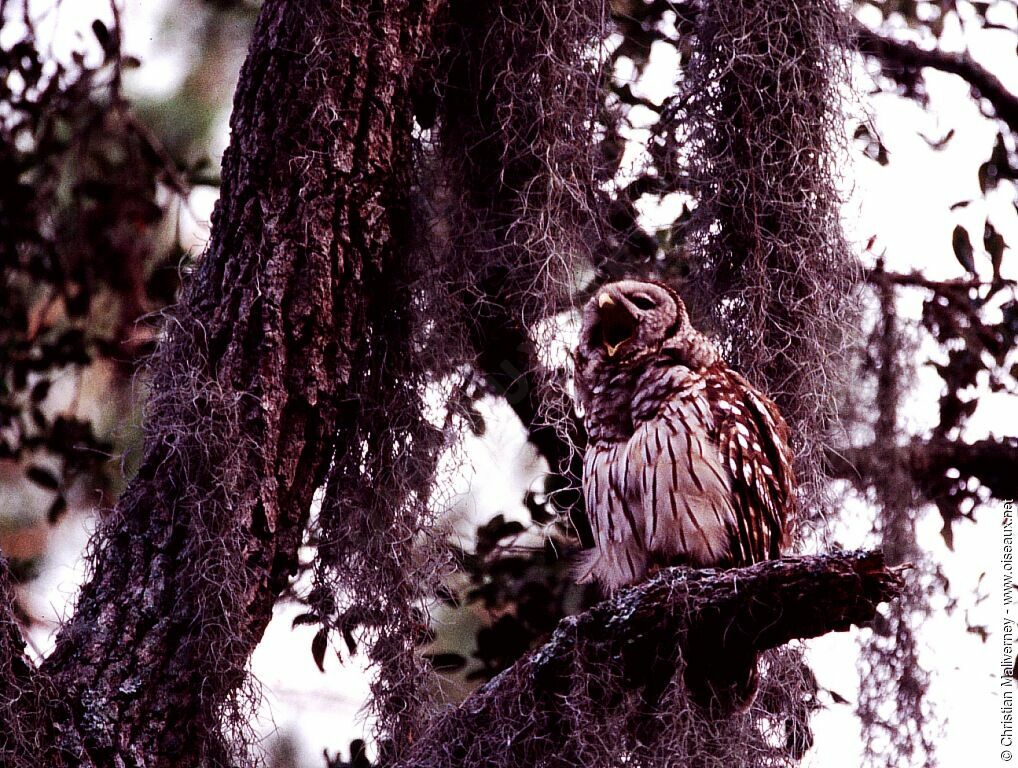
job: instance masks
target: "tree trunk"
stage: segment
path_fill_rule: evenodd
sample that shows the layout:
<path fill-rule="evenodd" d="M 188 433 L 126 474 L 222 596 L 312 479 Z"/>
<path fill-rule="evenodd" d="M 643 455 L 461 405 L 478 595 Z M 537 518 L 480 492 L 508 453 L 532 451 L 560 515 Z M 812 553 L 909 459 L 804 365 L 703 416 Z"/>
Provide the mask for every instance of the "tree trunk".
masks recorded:
<path fill-rule="evenodd" d="M 102 521 L 91 555 L 92 574 L 52 654 L 37 671 L 24 665 L 22 638 L 6 629 L 0 639 L 0 704 L 4 731 L 19 734 L 0 743 L 4 765 L 220 765 L 239 758 L 244 745 L 229 734 L 244 727 L 241 697 L 248 660 L 271 617 L 273 604 L 293 573 L 313 493 L 322 481 L 335 447 L 353 433 L 340 408 L 353 363 L 365 343 L 364 315 L 385 289 L 385 264 L 399 254 L 409 186 L 412 118 L 407 87 L 433 12 L 430 0 L 376 0 L 367 4 L 267 0 L 261 11 L 235 97 L 231 146 L 224 158 L 222 190 L 208 250 L 189 280 L 180 306 L 166 319 L 166 336 L 153 364 L 142 465 L 112 512 Z M 48 709 L 46 734 L 30 733 L 39 701 Z"/>

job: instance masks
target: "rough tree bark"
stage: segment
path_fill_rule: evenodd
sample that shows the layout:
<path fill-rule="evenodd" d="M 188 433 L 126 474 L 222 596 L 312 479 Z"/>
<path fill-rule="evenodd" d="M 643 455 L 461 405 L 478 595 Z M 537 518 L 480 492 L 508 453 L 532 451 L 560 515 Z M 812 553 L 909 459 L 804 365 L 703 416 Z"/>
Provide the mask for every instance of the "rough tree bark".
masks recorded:
<path fill-rule="evenodd" d="M 222 196 L 214 215 L 212 240 L 167 325 L 167 337 L 155 360 L 142 466 L 101 528 L 94 546 L 91 574 L 51 656 L 35 671 L 23 656 L 23 641 L 5 616 L 0 652 L 5 667 L 0 682 L 5 731 L 30 726 L 26 690 L 47 691 L 48 732 L 43 739 L 2 739 L 4 764 L 167 766 L 224 764 L 231 759 L 229 737 L 231 701 L 246 680 L 245 667 L 297 562 L 296 556 L 313 493 L 320 486 L 335 445 L 351 427 L 343 421 L 342 400 L 353 360 L 365 342 L 364 316 L 371 301 L 384 293 L 385 263 L 400 254 L 409 183 L 412 117 L 407 85 L 435 5 L 427 0 L 378 0 L 365 4 L 267 0 L 261 11 L 235 97 L 231 146 L 224 158 Z M 23 751 L 30 741 L 50 744 L 46 755 Z"/>

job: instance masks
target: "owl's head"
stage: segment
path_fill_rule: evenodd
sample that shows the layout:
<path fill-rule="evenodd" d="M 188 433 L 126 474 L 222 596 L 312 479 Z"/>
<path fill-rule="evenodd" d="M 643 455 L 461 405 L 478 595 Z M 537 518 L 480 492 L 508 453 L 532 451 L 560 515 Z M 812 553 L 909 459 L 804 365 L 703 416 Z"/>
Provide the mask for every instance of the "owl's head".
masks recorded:
<path fill-rule="evenodd" d="M 713 344 L 691 326 L 686 308 L 676 291 L 660 283 L 629 279 L 603 285 L 584 306 L 578 353 L 583 360 L 600 368 L 638 368 L 645 361 L 665 352 L 671 361 L 695 369 L 709 366 L 720 358 Z"/>
<path fill-rule="evenodd" d="M 624 433 L 629 413 L 627 400 L 645 372 L 658 365 L 681 366 L 694 370 L 702 369 L 721 359 L 713 344 L 691 326 L 685 305 L 674 290 L 660 283 L 627 279 L 605 285 L 598 289 L 584 307 L 580 336 L 575 357 L 575 384 L 578 398 L 585 411 L 588 429 L 611 428 Z"/>
<path fill-rule="evenodd" d="M 605 358 L 624 364 L 657 350 L 668 340 L 687 329 L 689 322 L 685 306 L 675 291 L 661 284 L 627 279 L 601 286 L 584 307 L 580 344 L 592 356 L 600 356 L 599 351 Z"/>

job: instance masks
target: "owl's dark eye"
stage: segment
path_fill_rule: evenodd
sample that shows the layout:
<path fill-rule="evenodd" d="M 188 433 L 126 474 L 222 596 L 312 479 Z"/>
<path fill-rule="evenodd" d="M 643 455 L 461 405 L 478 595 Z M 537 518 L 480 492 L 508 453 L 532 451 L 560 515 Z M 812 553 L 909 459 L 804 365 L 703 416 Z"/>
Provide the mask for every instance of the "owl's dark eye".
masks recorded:
<path fill-rule="evenodd" d="M 631 297 L 632 303 L 638 308 L 642 310 L 648 310 L 652 309 L 656 306 L 654 300 L 643 294 L 638 294 Z"/>

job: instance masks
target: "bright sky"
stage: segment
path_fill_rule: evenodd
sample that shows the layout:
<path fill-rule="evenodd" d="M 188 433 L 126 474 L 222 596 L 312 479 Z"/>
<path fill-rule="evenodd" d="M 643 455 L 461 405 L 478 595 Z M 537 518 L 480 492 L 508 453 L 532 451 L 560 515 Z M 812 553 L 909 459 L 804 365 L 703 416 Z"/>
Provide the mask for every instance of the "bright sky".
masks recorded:
<path fill-rule="evenodd" d="M 963 275 L 950 249 L 950 233 L 956 224 L 965 224 L 978 244 L 988 214 L 1009 244 L 1018 244 L 1018 222 L 1009 188 L 1000 190 L 982 203 L 974 169 L 988 157 L 997 130 L 977 113 L 963 82 L 950 76 L 932 73 L 927 78 L 931 100 L 929 113 L 909 101 L 880 95 L 855 108 L 855 119 L 868 119 L 891 155 L 887 167 L 859 157 L 844 169 L 852 191 L 844 209 L 844 226 L 857 244 L 878 233 L 875 251 L 885 251 L 889 266 L 900 271 L 919 267 L 933 278 Z M 994 502 L 978 514 L 978 523 L 955 526 L 955 552 L 947 552 L 939 535 L 940 521 L 934 512 L 926 515 L 920 529 L 920 543 L 941 563 L 961 604 L 948 616 L 939 605 L 921 634 L 923 661 L 933 672 L 932 698 L 947 727 L 939 751 L 943 766 L 998 764 L 997 707 L 999 634 L 984 642 L 964 629 L 965 621 L 998 632 L 1000 503 Z M 295 736 L 306 765 L 320 765 L 322 747 L 334 752 L 359 734 L 353 716 L 368 694 L 366 677 L 357 666 L 340 667 L 333 656 L 326 659 L 326 674 L 318 673 L 309 650 L 314 628 L 289 629 L 297 609 L 282 605 L 253 659 L 254 674 L 264 686 L 263 727 Z M 493 499 L 511 498 L 532 481 L 532 475 L 505 473 L 505 466 L 534 468 L 523 434 L 504 409 L 493 408 L 488 439 L 466 446 L 475 475 L 463 479 L 464 492 L 471 484 L 488 492 L 473 499 L 479 519 L 495 511 Z M 145 61 L 135 86 L 152 95 L 169 92 L 178 84 L 185 48 L 170 49 L 157 44 L 156 36 L 166 3 L 128 0 L 125 11 L 126 50 Z M 60 616 L 81 575 L 77 557 L 86 536 L 79 521 L 67 517 L 57 532 L 51 564 L 33 590 L 36 606 Z M 849 705 L 832 704 L 815 721 L 817 744 L 804 764 L 826 768 L 858 768 L 859 760 L 858 724 Z M 811 654 L 820 683 L 854 702 L 857 694 L 856 632 L 828 636 L 811 643 Z M 954 28 L 943 39 L 948 48 L 967 44 L 973 55 L 997 73 L 1013 91 L 1018 92 L 1014 33 L 1001 31 L 976 32 Z M 58 50 L 73 47 L 95 17 L 109 18 L 105 0 L 79 0 L 61 5 L 60 17 L 51 17 Z M 1018 433 L 1017 398 L 986 394 L 971 424 L 969 437 Z M 914 425 L 929 425 L 934 417 L 940 381 L 929 369 L 920 368 L 905 414 Z M 836 535 L 847 546 L 865 545 L 872 511 L 856 503 L 853 517 Z M 664 47 L 655 49 L 648 81 L 666 84 L 675 65 Z M 204 237 L 214 195 L 204 190 L 193 198 L 197 241 Z M 945 150 L 935 153 L 921 137 L 940 138 L 952 128 L 956 134 Z M 1002 23 L 1014 25 L 1014 4 L 1002 3 Z M 904 297 L 904 307 L 916 317 L 922 296 Z M 949 205 L 965 198 L 973 204 L 950 213 Z M 668 214 L 649 205 L 644 213 L 652 219 Z M 1013 255 L 1009 253 L 1010 277 L 1018 278 Z M 44 649 L 50 641 L 41 634 L 33 640 Z M 176 42 L 186 41 L 186 19 Z M 223 146 L 229 105 L 224 103 Z"/>

